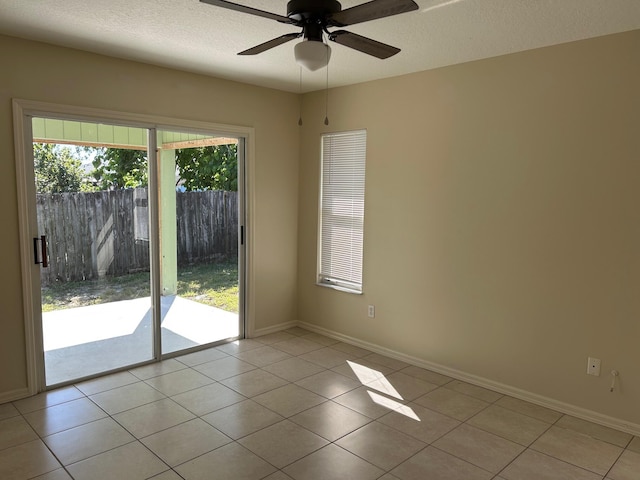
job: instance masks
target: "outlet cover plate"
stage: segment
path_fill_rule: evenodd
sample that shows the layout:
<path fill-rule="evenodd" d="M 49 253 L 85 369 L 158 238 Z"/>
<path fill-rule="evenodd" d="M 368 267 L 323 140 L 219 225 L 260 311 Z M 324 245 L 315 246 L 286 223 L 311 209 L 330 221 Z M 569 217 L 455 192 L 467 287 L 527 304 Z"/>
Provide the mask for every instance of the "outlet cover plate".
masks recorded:
<path fill-rule="evenodd" d="M 590 357 L 588 358 L 587 373 L 587 374 L 595 376 L 600 376 L 601 362 L 601 360 L 596 358 Z"/>

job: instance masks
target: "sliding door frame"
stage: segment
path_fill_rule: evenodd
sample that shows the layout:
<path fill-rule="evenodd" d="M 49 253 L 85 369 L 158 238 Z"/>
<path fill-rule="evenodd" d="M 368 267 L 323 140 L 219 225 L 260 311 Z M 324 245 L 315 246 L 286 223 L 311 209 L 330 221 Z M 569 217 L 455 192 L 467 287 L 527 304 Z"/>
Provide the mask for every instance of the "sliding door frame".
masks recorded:
<path fill-rule="evenodd" d="M 254 221 L 253 211 L 254 201 L 253 176 L 255 167 L 254 156 L 254 141 L 255 133 L 253 127 L 237 126 L 168 117 L 106 110 L 19 99 L 12 99 L 19 222 L 20 248 L 28 393 L 32 395 L 47 389 L 45 378 L 45 369 L 42 336 L 41 299 L 39 265 L 34 265 L 32 239 L 37 235 L 37 223 L 35 213 L 35 186 L 33 182 L 32 117 L 114 124 L 149 129 L 149 149 L 150 185 L 157 190 L 157 171 L 155 135 L 156 130 L 184 130 L 189 132 L 232 137 L 238 138 L 239 198 L 239 234 L 242 241 L 239 247 L 238 265 L 240 286 L 239 311 L 240 338 L 252 335 L 254 328 L 254 275 L 251 261 L 254 247 L 252 237 Z M 160 361 L 163 357 L 161 350 L 159 290 L 158 270 L 160 263 L 158 244 L 158 205 L 151 209 L 151 226 L 150 233 L 154 238 L 151 247 L 152 309 L 155 334 L 153 353 L 154 359 L 142 364 Z M 149 191 L 149 198 L 157 201 L 157 191 Z"/>

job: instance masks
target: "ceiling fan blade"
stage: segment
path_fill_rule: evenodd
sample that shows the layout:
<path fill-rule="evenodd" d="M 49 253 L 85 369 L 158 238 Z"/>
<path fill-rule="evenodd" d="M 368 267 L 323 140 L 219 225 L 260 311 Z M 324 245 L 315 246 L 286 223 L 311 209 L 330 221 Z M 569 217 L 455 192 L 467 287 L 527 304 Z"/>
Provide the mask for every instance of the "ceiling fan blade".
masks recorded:
<path fill-rule="evenodd" d="M 295 22 L 289 18 L 284 16 L 246 6 L 223 0 L 200 0 L 200 2 L 236 11 L 250 14 L 274 20 L 283 23 L 295 24 Z"/>
<path fill-rule="evenodd" d="M 342 27 L 377 19 L 417 10 L 420 7 L 412 0 L 373 0 L 366 3 L 349 8 L 336 13 L 329 18 L 329 25 Z"/>
<path fill-rule="evenodd" d="M 329 33 L 329 39 L 337 43 L 342 45 L 376 57 L 380 59 L 386 59 L 400 52 L 400 49 L 371 39 L 366 37 L 342 30 Z"/>
<path fill-rule="evenodd" d="M 302 32 L 298 33 L 294 33 L 286 34 L 268 41 L 256 46 L 241 52 L 237 55 L 254 55 L 262 53 L 270 49 L 290 41 L 294 39 L 302 36 Z"/>

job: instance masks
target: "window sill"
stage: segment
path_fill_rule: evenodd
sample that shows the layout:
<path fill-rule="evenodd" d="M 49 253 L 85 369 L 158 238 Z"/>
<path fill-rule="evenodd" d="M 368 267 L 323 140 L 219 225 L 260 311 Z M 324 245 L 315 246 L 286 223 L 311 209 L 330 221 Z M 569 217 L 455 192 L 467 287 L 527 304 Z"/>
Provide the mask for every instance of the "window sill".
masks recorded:
<path fill-rule="evenodd" d="M 360 290 L 358 290 L 346 287 L 333 284 L 316 282 L 316 285 L 322 287 L 328 288 L 351 294 L 361 295 L 364 293 Z"/>

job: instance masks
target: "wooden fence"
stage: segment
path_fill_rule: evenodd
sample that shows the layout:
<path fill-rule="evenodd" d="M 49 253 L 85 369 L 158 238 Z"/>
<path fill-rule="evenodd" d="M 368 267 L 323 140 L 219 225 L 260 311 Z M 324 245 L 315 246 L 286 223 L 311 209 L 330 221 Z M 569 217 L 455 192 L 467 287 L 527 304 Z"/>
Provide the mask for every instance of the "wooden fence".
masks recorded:
<path fill-rule="evenodd" d="M 149 234 L 147 189 L 142 188 L 83 193 L 37 194 L 38 232 L 47 236 L 49 251 L 49 267 L 41 269 L 41 278 L 44 285 L 51 283 L 94 279 L 106 276 L 116 276 L 149 270 Z M 177 259 L 178 266 L 236 258 L 238 241 L 238 205 L 237 192 L 207 191 L 203 192 L 176 192 L 177 242 Z"/>

